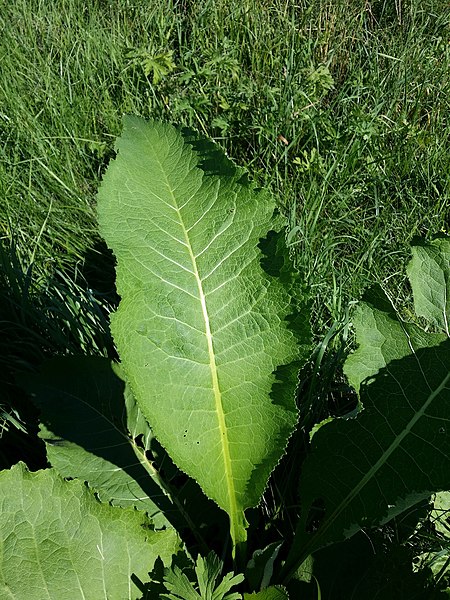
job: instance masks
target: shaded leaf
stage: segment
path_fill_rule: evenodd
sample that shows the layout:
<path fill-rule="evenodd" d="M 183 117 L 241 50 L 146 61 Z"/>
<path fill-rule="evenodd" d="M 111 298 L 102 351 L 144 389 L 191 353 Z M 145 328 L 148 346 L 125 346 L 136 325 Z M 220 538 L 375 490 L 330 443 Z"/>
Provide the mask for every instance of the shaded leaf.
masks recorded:
<path fill-rule="evenodd" d="M 449 426 L 450 380 L 450 340 L 436 347 L 419 350 L 413 355 L 397 361 L 393 361 L 368 384 L 360 387 L 364 409 L 356 419 L 337 420 L 324 426 L 313 436 L 311 454 L 305 462 L 301 480 L 302 516 L 295 543 L 298 549 L 307 554 L 322 546 L 349 536 L 362 527 L 369 527 L 385 522 L 433 492 L 450 486 L 450 430 Z"/>
<path fill-rule="evenodd" d="M 262 550 L 256 550 L 253 555 L 247 566 L 246 573 L 246 580 L 248 581 L 250 589 L 257 590 L 267 587 L 272 579 L 274 563 L 277 557 L 282 544 L 279 542 L 273 542 L 267 546 Z"/>
<path fill-rule="evenodd" d="M 120 506 L 134 506 L 149 513 L 156 527 L 171 526 L 161 507 L 170 512 L 173 508 L 160 485 L 157 476 L 146 458 L 143 448 L 137 445 L 136 438 L 142 436 L 144 449 L 150 447 L 151 431 L 130 393 L 126 393 L 123 381 L 115 374 L 112 364 L 108 359 L 97 357 L 65 357 L 51 360 L 44 363 L 39 374 L 23 376 L 22 385 L 32 395 L 34 403 L 41 411 L 40 437 L 46 442 L 48 460 L 62 476 L 88 481 L 101 500 Z"/>
<path fill-rule="evenodd" d="M 276 586 L 267 588 L 256 593 L 244 594 L 244 600 L 289 600 L 289 596 L 287 592 L 284 587 L 280 586 Z"/>
<path fill-rule="evenodd" d="M 318 600 L 318 589 L 322 600 L 420 600 L 431 597 L 427 594 L 434 588 L 430 570 L 425 570 L 419 573 L 414 573 L 412 567 L 413 550 L 410 545 L 402 546 L 396 541 L 387 542 L 386 531 L 379 531 L 360 532 L 343 542 L 328 546 L 314 553 L 314 559 L 310 566 L 314 575 L 309 586 L 298 586 L 296 592 L 290 590 L 292 597 L 304 600 Z M 291 579 L 289 587 L 293 587 Z"/>
<path fill-rule="evenodd" d="M 164 582 L 170 593 L 161 595 L 169 600 L 241 600 L 241 594 L 234 592 L 230 592 L 231 588 L 245 580 L 243 574 L 235 575 L 232 573 L 227 573 L 217 585 L 217 581 L 222 571 L 223 564 L 214 552 L 210 552 L 205 559 L 199 555 L 196 562 L 195 571 L 198 583 L 198 591 L 190 581 L 185 573 L 176 565 L 166 571 Z"/>
<path fill-rule="evenodd" d="M 427 333 L 415 325 L 405 323 L 398 318 L 388 300 L 376 290 L 360 307 L 355 321 L 359 348 L 346 364 L 346 371 L 353 383 L 359 386 L 363 410 L 353 419 L 338 419 L 321 427 L 312 438 L 311 453 L 305 462 L 302 474 L 300 490 L 301 514 L 294 544 L 286 564 L 284 575 L 290 573 L 311 553 L 323 546 L 350 536 L 362 528 L 384 523 L 434 492 L 450 488 L 450 339 L 444 334 Z M 420 277 L 420 272 L 410 271 L 411 276 Z M 422 260 L 428 255 L 424 249 Z M 431 263 L 433 253 L 428 256 Z"/>

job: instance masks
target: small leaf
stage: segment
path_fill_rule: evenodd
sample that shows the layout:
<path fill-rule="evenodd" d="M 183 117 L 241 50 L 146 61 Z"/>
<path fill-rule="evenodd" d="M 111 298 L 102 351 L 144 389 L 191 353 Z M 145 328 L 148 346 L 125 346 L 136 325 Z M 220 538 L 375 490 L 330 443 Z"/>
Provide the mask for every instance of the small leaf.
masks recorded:
<path fill-rule="evenodd" d="M 169 600 L 201 600 L 201 596 L 195 589 L 193 585 L 189 580 L 187 576 L 176 564 L 174 567 L 166 572 L 164 579 L 164 583 L 166 587 L 171 593 L 165 594 L 166 593 L 161 594 L 162 598 L 166 598 Z"/>
<path fill-rule="evenodd" d="M 273 542 L 262 550 L 256 550 L 253 555 L 247 566 L 246 575 L 250 588 L 256 590 L 264 588 L 268 586 L 272 577 L 274 563 L 277 557 L 282 544 L 279 542 Z"/>
<path fill-rule="evenodd" d="M 244 600 L 289 600 L 289 596 L 286 589 L 281 586 L 274 586 L 272 587 L 266 588 L 256 593 L 248 594 L 249 593 L 244 594 Z"/>
<path fill-rule="evenodd" d="M 176 68 L 176 65 L 173 60 L 173 51 L 167 52 L 152 56 L 148 54 L 142 57 L 142 63 L 146 76 L 153 74 L 152 80 L 154 85 L 157 85 L 162 79 Z"/>
<path fill-rule="evenodd" d="M 231 573 L 226 574 L 218 585 L 215 584 L 223 568 L 223 564 L 214 552 L 210 552 L 205 560 L 199 555 L 196 563 L 195 570 L 198 582 L 198 591 L 197 591 L 184 572 L 176 565 L 165 572 L 164 583 L 171 594 L 163 594 L 163 597 L 172 600 L 241 600 L 241 594 L 234 592 L 229 592 L 232 587 L 240 583 L 244 580 L 244 576 L 241 574 L 235 576 Z"/>
<path fill-rule="evenodd" d="M 130 59 L 133 64 L 139 64 L 143 67 L 144 72 L 147 77 L 152 74 L 152 81 L 154 85 L 157 85 L 164 77 L 172 72 L 177 67 L 173 60 L 173 51 L 155 54 L 145 48 L 127 51 L 126 57 Z"/>
<path fill-rule="evenodd" d="M 205 560 L 199 554 L 195 570 L 197 576 L 200 594 L 202 598 L 211 598 L 216 587 L 216 581 L 222 570 L 223 564 L 214 552 L 210 552 Z"/>
<path fill-rule="evenodd" d="M 450 338 L 450 239 L 441 237 L 427 243 L 417 243 L 412 246 L 413 257 L 408 266 L 407 271 L 413 291 L 415 311 L 417 315 L 426 319 Z"/>

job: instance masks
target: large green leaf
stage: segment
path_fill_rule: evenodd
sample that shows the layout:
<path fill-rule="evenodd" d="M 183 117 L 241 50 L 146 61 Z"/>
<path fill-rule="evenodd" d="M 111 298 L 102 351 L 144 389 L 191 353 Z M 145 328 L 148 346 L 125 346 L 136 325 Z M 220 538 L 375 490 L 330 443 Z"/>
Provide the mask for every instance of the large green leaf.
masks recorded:
<path fill-rule="evenodd" d="M 172 526 L 179 532 L 188 527 L 200 544 L 204 545 L 200 530 L 206 532 L 206 515 L 212 516 L 215 528 L 219 527 L 221 514 L 215 505 L 206 498 L 193 480 L 184 483 L 181 489 L 170 482 L 180 473 L 164 451 L 158 445 L 129 388 L 122 380 L 120 366 L 102 357 L 64 357 L 45 361 L 37 374 L 22 374 L 20 383 L 29 392 L 35 404 L 40 410 L 40 437 L 45 441 L 48 461 L 63 477 L 78 478 L 89 483 L 90 487 L 96 491 L 100 500 L 120 506 L 132 506 L 149 513 L 156 528 Z M 221 529 L 226 532 L 226 522 Z"/>
<path fill-rule="evenodd" d="M 434 325 L 435 333 L 426 331 L 414 324 L 400 320 L 389 300 L 380 288 L 373 288 L 370 293 L 360 305 L 353 318 L 358 346 L 358 350 L 349 356 L 344 366 L 344 370 L 351 384 L 358 390 L 362 381 L 374 375 L 392 360 L 399 359 L 421 348 L 436 346 L 449 336 L 450 304 L 450 240 L 446 238 L 439 238 L 427 243 L 418 241 L 412 248 L 412 259 L 408 265 L 407 272 L 413 292 L 415 313 Z"/>
<path fill-rule="evenodd" d="M 385 522 L 433 492 L 450 488 L 450 341 L 445 333 L 427 333 L 415 325 L 405 323 L 398 317 L 386 298 L 377 289 L 361 306 L 355 319 L 359 348 L 345 365 L 350 381 L 358 383 L 363 409 L 356 418 L 336 420 L 321 427 L 313 437 L 311 453 L 304 465 L 300 488 L 301 516 L 293 549 L 287 562 L 285 574 L 311 553 L 322 546 L 348 537 L 360 529 Z M 430 262 L 434 262 L 435 246 L 422 246 L 423 270 L 409 268 L 413 291 L 424 284 L 418 281 L 429 274 Z M 439 286 L 429 295 L 438 307 L 446 306 L 441 297 L 444 288 Z M 428 285 L 433 287 L 436 279 L 428 278 Z M 441 268 L 450 269 L 448 263 Z"/>
<path fill-rule="evenodd" d="M 448 337 L 443 333 L 432 333 L 426 332 L 414 323 L 405 322 L 399 319 L 392 305 L 382 290 L 375 286 L 365 297 L 363 302 L 359 305 L 353 317 L 353 322 L 356 332 L 356 340 L 358 344 L 358 349 L 348 357 L 344 365 L 344 371 L 351 385 L 358 391 L 362 382 L 366 381 L 388 365 L 391 361 L 401 359 L 422 348 L 433 347 L 444 341 Z"/>
<path fill-rule="evenodd" d="M 274 202 L 266 192 L 254 190 L 244 175 L 212 144 L 198 141 L 168 125 L 152 123 L 127 116 L 118 146 L 118 156 L 108 169 L 98 195 L 98 211 L 101 233 L 117 257 L 117 288 L 122 300 L 112 320 L 112 330 L 128 382 L 155 434 L 179 467 L 199 482 L 205 493 L 229 514 L 231 533 L 235 544 L 246 540 L 244 509 L 258 503 L 271 471 L 279 460 L 298 417 L 294 401 L 295 373 L 292 369 L 276 370 L 301 356 L 293 328 L 300 323 L 289 322 L 289 314 L 295 309 L 284 261 L 271 263 L 258 244 L 273 223 Z M 263 246 L 267 255 L 274 245 L 270 241 Z M 289 387 L 290 394 L 283 392 L 280 380 Z"/>
<path fill-rule="evenodd" d="M 149 574 L 159 556 L 167 567 L 180 546 L 174 530 L 153 531 L 150 522 L 144 513 L 130 509 L 109 506 L 98 501 L 81 481 L 75 480 L 67 482 L 51 469 L 34 473 L 29 473 L 22 463 L 9 470 L 0 472 L 0 598 L 15 600 L 126 600 L 134 600 L 141 596 L 138 585 L 148 582 Z"/>

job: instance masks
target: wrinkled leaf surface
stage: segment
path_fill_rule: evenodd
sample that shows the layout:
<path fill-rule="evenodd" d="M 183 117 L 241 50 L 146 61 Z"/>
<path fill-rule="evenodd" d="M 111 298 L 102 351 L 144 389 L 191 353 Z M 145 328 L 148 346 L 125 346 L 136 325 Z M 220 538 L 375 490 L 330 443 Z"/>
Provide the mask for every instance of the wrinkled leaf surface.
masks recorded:
<path fill-rule="evenodd" d="M 295 376 L 289 369 L 274 375 L 276 369 L 302 356 L 288 320 L 295 303 L 288 288 L 273 273 L 281 269 L 259 250 L 259 242 L 273 224 L 274 203 L 267 193 L 253 189 L 245 176 L 214 145 L 198 141 L 168 125 L 152 123 L 127 116 L 117 147 L 119 157 L 110 165 L 98 195 L 98 213 L 101 232 L 117 259 L 117 288 L 122 300 L 112 320 L 112 330 L 128 382 L 155 435 L 181 469 L 197 480 L 207 495 L 229 514 L 234 543 L 242 542 L 246 539 L 244 509 L 258 503 L 271 471 L 279 460 L 297 420 L 294 398 Z M 274 384 L 285 378 L 291 393 L 273 393 Z"/>
<path fill-rule="evenodd" d="M 175 530 L 152 531 L 150 522 L 144 513 L 130 509 L 110 506 L 99 502 L 81 481 L 65 481 L 52 469 L 31 473 L 20 463 L 10 470 L 0 472 L 0 598 L 15 600 L 126 600 L 134 600 L 142 595 L 133 581 L 146 582 L 158 556 L 169 566 L 173 556 L 180 549 Z"/>

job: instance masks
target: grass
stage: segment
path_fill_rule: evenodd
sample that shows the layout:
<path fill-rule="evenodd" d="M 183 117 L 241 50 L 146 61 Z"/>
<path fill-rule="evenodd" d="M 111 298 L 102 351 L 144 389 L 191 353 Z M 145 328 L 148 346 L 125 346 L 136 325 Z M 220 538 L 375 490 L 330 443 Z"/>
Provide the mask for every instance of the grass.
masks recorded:
<path fill-rule="evenodd" d="M 22 368 L 31 368 L 48 355 L 87 352 L 112 356 L 114 352 L 107 328 L 107 315 L 115 301 L 111 260 L 98 238 L 95 215 L 95 192 L 108 163 L 123 113 L 132 113 L 194 127 L 215 140 L 262 185 L 271 187 L 290 223 L 288 242 L 313 295 L 313 332 L 318 347 L 304 374 L 303 401 L 310 415 L 337 414 L 351 396 L 340 373 L 343 357 L 351 345 L 351 306 L 373 282 L 381 283 L 399 307 L 410 300 L 404 269 L 413 235 L 430 236 L 450 227 L 449 177 L 450 169 L 450 6 L 442 0 L 213 0 L 98 0 L 87 3 L 81 0 L 0 0 L 0 227 L 2 270 L 0 289 L 3 418 L 0 433 L 22 448 L 22 455 L 32 461 L 25 431 L 32 432 L 36 420 L 25 399 L 18 400 L 13 376 Z M 2 459 L 5 465 L 14 460 L 9 454 Z"/>
<path fill-rule="evenodd" d="M 78 0 L 63 0 L 55 5 L 37 1 L 2 2 L 1 76 L 0 230 L 5 241 L 14 239 L 24 270 L 33 262 L 36 276 L 44 278 L 56 269 L 82 265 L 87 250 L 96 242 L 94 195 L 120 127 L 120 114 L 130 112 L 190 125 L 215 139 L 261 183 L 272 187 L 291 222 L 290 242 L 316 299 L 316 332 L 319 338 L 334 322 L 342 320 L 349 300 L 358 298 L 369 283 L 381 280 L 398 299 L 404 290 L 400 276 L 412 235 L 429 235 L 446 226 L 448 215 L 450 48 L 448 41 L 450 12 L 442 1 L 398 3 L 376 2 L 292 2 L 252 0 L 245 2 L 127 2 L 93 3 L 88 7 Z"/>

